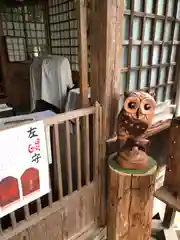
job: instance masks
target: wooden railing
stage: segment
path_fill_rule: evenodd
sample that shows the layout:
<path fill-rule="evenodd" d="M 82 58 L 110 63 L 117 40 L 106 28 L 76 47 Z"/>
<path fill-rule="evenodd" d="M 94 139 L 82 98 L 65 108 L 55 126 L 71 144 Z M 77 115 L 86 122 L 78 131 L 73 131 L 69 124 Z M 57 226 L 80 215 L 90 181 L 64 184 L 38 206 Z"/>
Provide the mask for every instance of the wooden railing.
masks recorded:
<path fill-rule="evenodd" d="M 6 216 L 0 220 L 0 239 L 8 239 L 12 238 L 13 240 L 16 234 L 16 239 L 32 239 L 33 227 L 37 226 L 40 222 L 48 219 L 53 214 L 59 211 L 62 211 L 61 215 L 63 219 L 62 223 L 58 217 L 58 221 L 53 223 L 55 226 L 59 223 L 58 231 L 66 232 L 67 239 L 73 238 L 73 235 L 78 235 L 78 231 L 85 229 L 99 218 L 100 206 L 102 201 L 100 191 L 101 193 L 101 173 L 102 155 L 100 150 L 102 142 L 101 135 L 101 108 L 99 104 L 96 104 L 96 106 L 65 113 L 53 116 L 44 120 L 45 127 L 50 127 L 51 136 L 52 158 L 52 163 L 49 167 L 49 171 L 51 183 L 51 191 L 46 195 Z M 79 226 L 73 226 L 67 223 L 69 220 L 74 217 L 80 222 Z M 81 201 L 84 205 L 84 207 L 81 206 Z M 52 236 L 52 240 L 57 239 Z M 78 217 L 76 216 L 77 212 L 79 212 Z M 27 230 L 31 227 L 31 231 Z M 46 232 L 51 231 L 51 228 Z M 85 213 L 81 211 L 87 211 Z"/>

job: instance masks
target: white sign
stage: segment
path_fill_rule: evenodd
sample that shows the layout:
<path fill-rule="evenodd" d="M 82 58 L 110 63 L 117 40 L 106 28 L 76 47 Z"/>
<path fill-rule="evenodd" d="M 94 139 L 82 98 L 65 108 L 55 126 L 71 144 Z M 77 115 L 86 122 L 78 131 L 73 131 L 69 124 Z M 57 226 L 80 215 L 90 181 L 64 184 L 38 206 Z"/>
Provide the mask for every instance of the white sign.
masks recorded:
<path fill-rule="evenodd" d="M 44 125 L 42 120 L 34 123 L 21 126 L 1 131 L 0 134 L 0 218 L 25 205 L 50 192 L 49 167 L 48 158 L 48 154 L 46 140 L 46 134 Z"/>

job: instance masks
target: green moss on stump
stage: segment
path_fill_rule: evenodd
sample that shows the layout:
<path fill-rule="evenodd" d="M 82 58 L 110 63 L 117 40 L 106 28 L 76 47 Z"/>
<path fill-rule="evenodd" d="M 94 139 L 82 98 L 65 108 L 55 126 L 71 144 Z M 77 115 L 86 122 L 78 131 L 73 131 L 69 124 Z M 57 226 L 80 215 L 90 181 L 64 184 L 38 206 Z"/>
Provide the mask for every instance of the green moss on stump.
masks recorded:
<path fill-rule="evenodd" d="M 117 162 L 116 161 L 117 155 L 114 155 L 110 156 L 108 163 L 110 168 L 115 171 L 120 172 L 125 174 L 142 175 L 147 175 L 151 174 L 152 170 L 154 172 L 157 168 L 157 164 L 155 160 L 151 157 L 149 156 L 148 160 L 148 164 L 147 168 L 141 170 L 127 169 L 121 168 Z"/>

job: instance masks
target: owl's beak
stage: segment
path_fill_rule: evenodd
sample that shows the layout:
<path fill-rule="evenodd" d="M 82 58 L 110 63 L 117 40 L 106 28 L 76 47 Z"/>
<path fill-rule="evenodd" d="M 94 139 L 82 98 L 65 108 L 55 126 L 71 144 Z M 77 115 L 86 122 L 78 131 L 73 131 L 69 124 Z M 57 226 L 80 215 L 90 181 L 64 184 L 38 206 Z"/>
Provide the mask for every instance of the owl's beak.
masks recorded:
<path fill-rule="evenodd" d="M 140 114 L 140 110 L 138 109 L 136 113 L 137 118 L 139 118 Z"/>

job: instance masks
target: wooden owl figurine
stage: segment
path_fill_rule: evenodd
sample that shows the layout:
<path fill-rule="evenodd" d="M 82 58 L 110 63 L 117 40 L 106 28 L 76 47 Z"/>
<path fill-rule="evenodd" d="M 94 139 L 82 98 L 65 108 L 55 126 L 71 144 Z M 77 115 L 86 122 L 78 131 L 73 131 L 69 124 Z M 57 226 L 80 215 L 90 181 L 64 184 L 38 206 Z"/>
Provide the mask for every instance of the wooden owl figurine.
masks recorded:
<path fill-rule="evenodd" d="M 149 140 L 143 139 L 143 135 L 147 130 L 147 129 L 151 127 L 155 112 L 156 103 L 154 97 L 148 93 L 140 91 L 135 92 L 131 92 L 125 95 L 125 99 L 123 107 L 118 116 L 117 125 L 117 139 L 118 155 L 122 157 L 122 154 L 124 160 L 125 156 L 124 154 L 126 151 L 126 155 L 130 154 L 128 161 L 131 161 L 136 164 L 135 155 L 139 162 L 141 158 L 139 154 L 143 155 L 146 150 L 146 146 Z M 132 159 L 133 157 L 134 155 L 134 159 Z"/>

